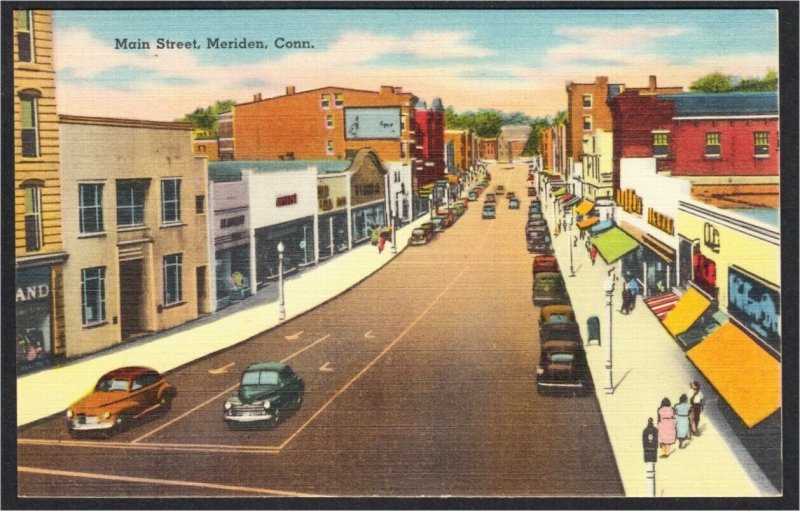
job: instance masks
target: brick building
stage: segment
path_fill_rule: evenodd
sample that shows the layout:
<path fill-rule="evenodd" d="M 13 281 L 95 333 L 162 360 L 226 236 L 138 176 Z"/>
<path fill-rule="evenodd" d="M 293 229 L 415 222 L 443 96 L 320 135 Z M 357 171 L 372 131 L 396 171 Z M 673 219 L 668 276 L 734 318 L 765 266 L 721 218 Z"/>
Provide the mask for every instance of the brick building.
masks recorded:
<path fill-rule="evenodd" d="M 498 155 L 497 146 L 497 139 L 495 138 L 491 139 L 487 138 L 478 138 L 478 145 L 479 159 L 484 160 L 497 160 Z"/>
<path fill-rule="evenodd" d="M 521 157 L 531 133 L 532 127 L 524 125 L 511 125 L 501 127 L 501 132 L 498 138 L 498 160 L 504 162 L 510 162 L 517 158 Z"/>
<path fill-rule="evenodd" d="M 414 175 L 417 181 L 416 187 L 432 183 L 444 177 L 445 171 L 444 110 L 440 98 L 434 98 L 430 109 L 424 101 L 417 102 L 414 111 L 414 148 L 412 152 L 414 159 Z"/>

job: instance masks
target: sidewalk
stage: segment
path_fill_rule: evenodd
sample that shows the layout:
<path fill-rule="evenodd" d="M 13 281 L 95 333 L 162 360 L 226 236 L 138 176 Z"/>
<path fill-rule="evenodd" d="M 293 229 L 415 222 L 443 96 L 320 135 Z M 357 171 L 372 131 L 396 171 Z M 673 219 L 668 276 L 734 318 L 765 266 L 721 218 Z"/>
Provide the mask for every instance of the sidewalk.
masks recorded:
<path fill-rule="evenodd" d="M 626 494 L 630 497 L 647 497 L 646 465 L 643 460 L 642 433 L 649 417 L 657 419 L 657 409 L 665 396 L 675 404 L 682 393 L 688 393 L 690 381 L 700 381 L 706 400 L 706 407 L 700 422 L 701 436 L 692 438 L 682 450 L 675 444 L 669 458 L 659 458 L 656 464 L 656 495 L 660 497 L 741 497 L 774 496 L 778 493 L 721 417 L 719 407 L 724 405 L 667 331 L 638 296 L 634 311 L 627 315 L 620 314 L 622 281 L 617 279 L 613 299 L 613 383 L 615 390 L 612 395 L 605 394 L 606 371 L 605 366 L 608 315 L 603 284 L 612 265 L 608 265 L 598 256 L 594 267 L 581 239 L 573 249 L 573 267 L 577 276 L 570 277 L 569 242 L 579 232 L 575 229 L 553 238 L 553 245 L 570 295 L 577 320 L 586 340 L 586 319 L 593 315 L 600 317 L 602 346 L 595 343 L 586 347 L 587 355 L 603 416 Z M 545 209 L 545 217 L 552 225 L 553 207 L 551 200 L 542 200 Z"/>
<path fill-rule="evenodd" d="M 71 404 L 91 389 L 102 374 L 117 367 L 143 365 L 165 372 L 207 355 L 227 348 L 278 325 L 277 283 L 273 283 L 256 294 L 219 312 L 161 332 L 52 368 L 22 376 L 17 379 L 17 425 L 21 426 L 63 411 Z M 368 243 L 285 279 L 285 304 L 287 321 L 327 301 L 357 284 L 392 260 L 391 243 L 387 243 L 383 253 L 379 254 L 376 247 Z M 426 214 L 397 231 L 397 254 L 405 249 L 412 229 L 430 219 Z"/>

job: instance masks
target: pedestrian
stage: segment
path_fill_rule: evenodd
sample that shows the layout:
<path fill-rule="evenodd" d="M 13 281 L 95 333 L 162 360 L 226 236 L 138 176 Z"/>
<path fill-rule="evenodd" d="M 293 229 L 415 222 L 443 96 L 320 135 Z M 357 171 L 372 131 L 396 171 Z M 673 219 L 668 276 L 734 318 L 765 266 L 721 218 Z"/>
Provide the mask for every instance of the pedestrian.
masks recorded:
<path fill-rule="evenodd" d="M 679 399 L 679 401 L 674 407 L 676 419 L 676 434 L 679 444 L 679 448 L 684 448 L 684 442 L 690 437 L 690 422 L 689 418 L 691 405 L 686 394 L 682 394 Z"/>
<path fill-rule="evenodd" d="M 562 230 L 565 231 L 567 230 L 567 221 L 565 217 L 562 221 Z"/>
<path fill-rule="evenodd" d="M 380 237 L 380 228 L 379 226 L 375 226 L 371 228 L 371 244 L 373 245 L 377 245 Z"/>
<path fill-rule="evenodd" d="M 622 286 L 622 293 L 621 308 L 619 312 L 623 314 L 628 314 L 630 309 L 630 292 L 626 286 Z"/>
<path fill-rule="evenodd" d="M 379 237 L 378 246 L 379 253 L 382 253 L 384 247 L 387 240 L 391 235 L 390 230 L 382 227 Z"/>
<path fill-rule="evenodd" d="M 661 457 L 666 458 L 670 453 L 671 447 L 676 441 L 677 436 L 675 415 L 669 399 L 666 397 L 662 400 L 660 408 L 657 411 L 658 423 L 657 421 L 658 435 L 658 439 L 662 452 Z"/>
<path fill-rule="evenodd" d="M 627 285 L 630 294 L 629 301 L 629 311 L 634 310 L 635 306 L 636 298 L 639 292 L 639 286 L 637 281 L 635 277 L 632 277 L 628 280 Z"/>
<path fill-rule="evenodd" d="M 597 255 L 597 248 L 593 243 L 591 246 L 590 252 L 590 256 L 593 267 L 595 264 L 596 259 Z"/>
<path fill-rule="evenodd" d="M 574 235 L 576 236 L 573 236 L 573 247 L 577 247 L 578 241 L 578 236 Z"/>
<path fill-rule="evenodd" d="M 700 389 L 698 381 L 694 381 L 689 385 L 692 393 L 690 399 L 690 416 L 689 420 L 690 424 L 690 433 L 693 435 L 700 436 L 699 427 L 699 419 L 704 406 L 704 397 Z"/>
<path fill-rule="evenodd" d="M 643 431 L 642 437 L 642 441 L 644 453 L 644 461 L 647 463 L 654 463 L 657 461 L 658 439 L 658 430 L 654 425 L 652 417 L 648 419 L 647 425 Z"/>

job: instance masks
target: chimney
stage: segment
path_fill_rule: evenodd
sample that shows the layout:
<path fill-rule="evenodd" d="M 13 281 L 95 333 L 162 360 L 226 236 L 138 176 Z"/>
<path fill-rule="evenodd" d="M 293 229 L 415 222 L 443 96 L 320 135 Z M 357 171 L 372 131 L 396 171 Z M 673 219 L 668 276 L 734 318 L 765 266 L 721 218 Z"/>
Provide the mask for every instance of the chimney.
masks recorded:
<path fill-rule="evenodd" d="M 650 75 L 649 78 L 649 91 L 651 92 L 655 92 L 657 87 L 656 83 L 656 76 L 654 75 Z"/>
<path fill-rule="evenodd" d="M 380 86 L 380 93 L 383 94 L 392 94 L 394 90 L 394 87 L 385 85 L 381 85 L 383 86 Z"/>
<path fill-rule="evenodd" d="M 262 98 L 262 96 L 260 92 L 256 93 L 255 93 L 253 97 L 253 101 L 260 101 Z"/>
<path fill-rule="evenodd" d="M 607 86 L 608 82 L 608 77 L 606 76 L 597 76 L 596 79 L 596 84 L 597 84 L 603 87 Z"/>
<path fill-rule="evenodd" d="M 286 87 L 286 95 L 290 95 L 295 94 L 295 86 L 293 85 Z"/>

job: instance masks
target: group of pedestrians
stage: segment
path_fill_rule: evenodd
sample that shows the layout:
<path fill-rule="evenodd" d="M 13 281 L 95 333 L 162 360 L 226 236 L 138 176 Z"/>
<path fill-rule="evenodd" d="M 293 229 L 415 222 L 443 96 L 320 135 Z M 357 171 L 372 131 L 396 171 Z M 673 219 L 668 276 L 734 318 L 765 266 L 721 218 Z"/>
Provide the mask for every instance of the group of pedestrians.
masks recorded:
<path fill-rule="evenodd" d="M 673 450 L 673 446 L 677 441 L 679 449 L 683 449 L 692 436 L 699 436 L 700 432 L 698 427 L 704 404 L 704 397 L 696 380 L 690 383 L 690 396 L 682 394 L 677 403 L 673 406 L 669 398 L 665 397 L 657 411 L 657 419 L 658 441 L 661 451 L 661 457 L 665 458 L 670 455 Z M 648 422 L 652 428 L 652 417 Z"/>

